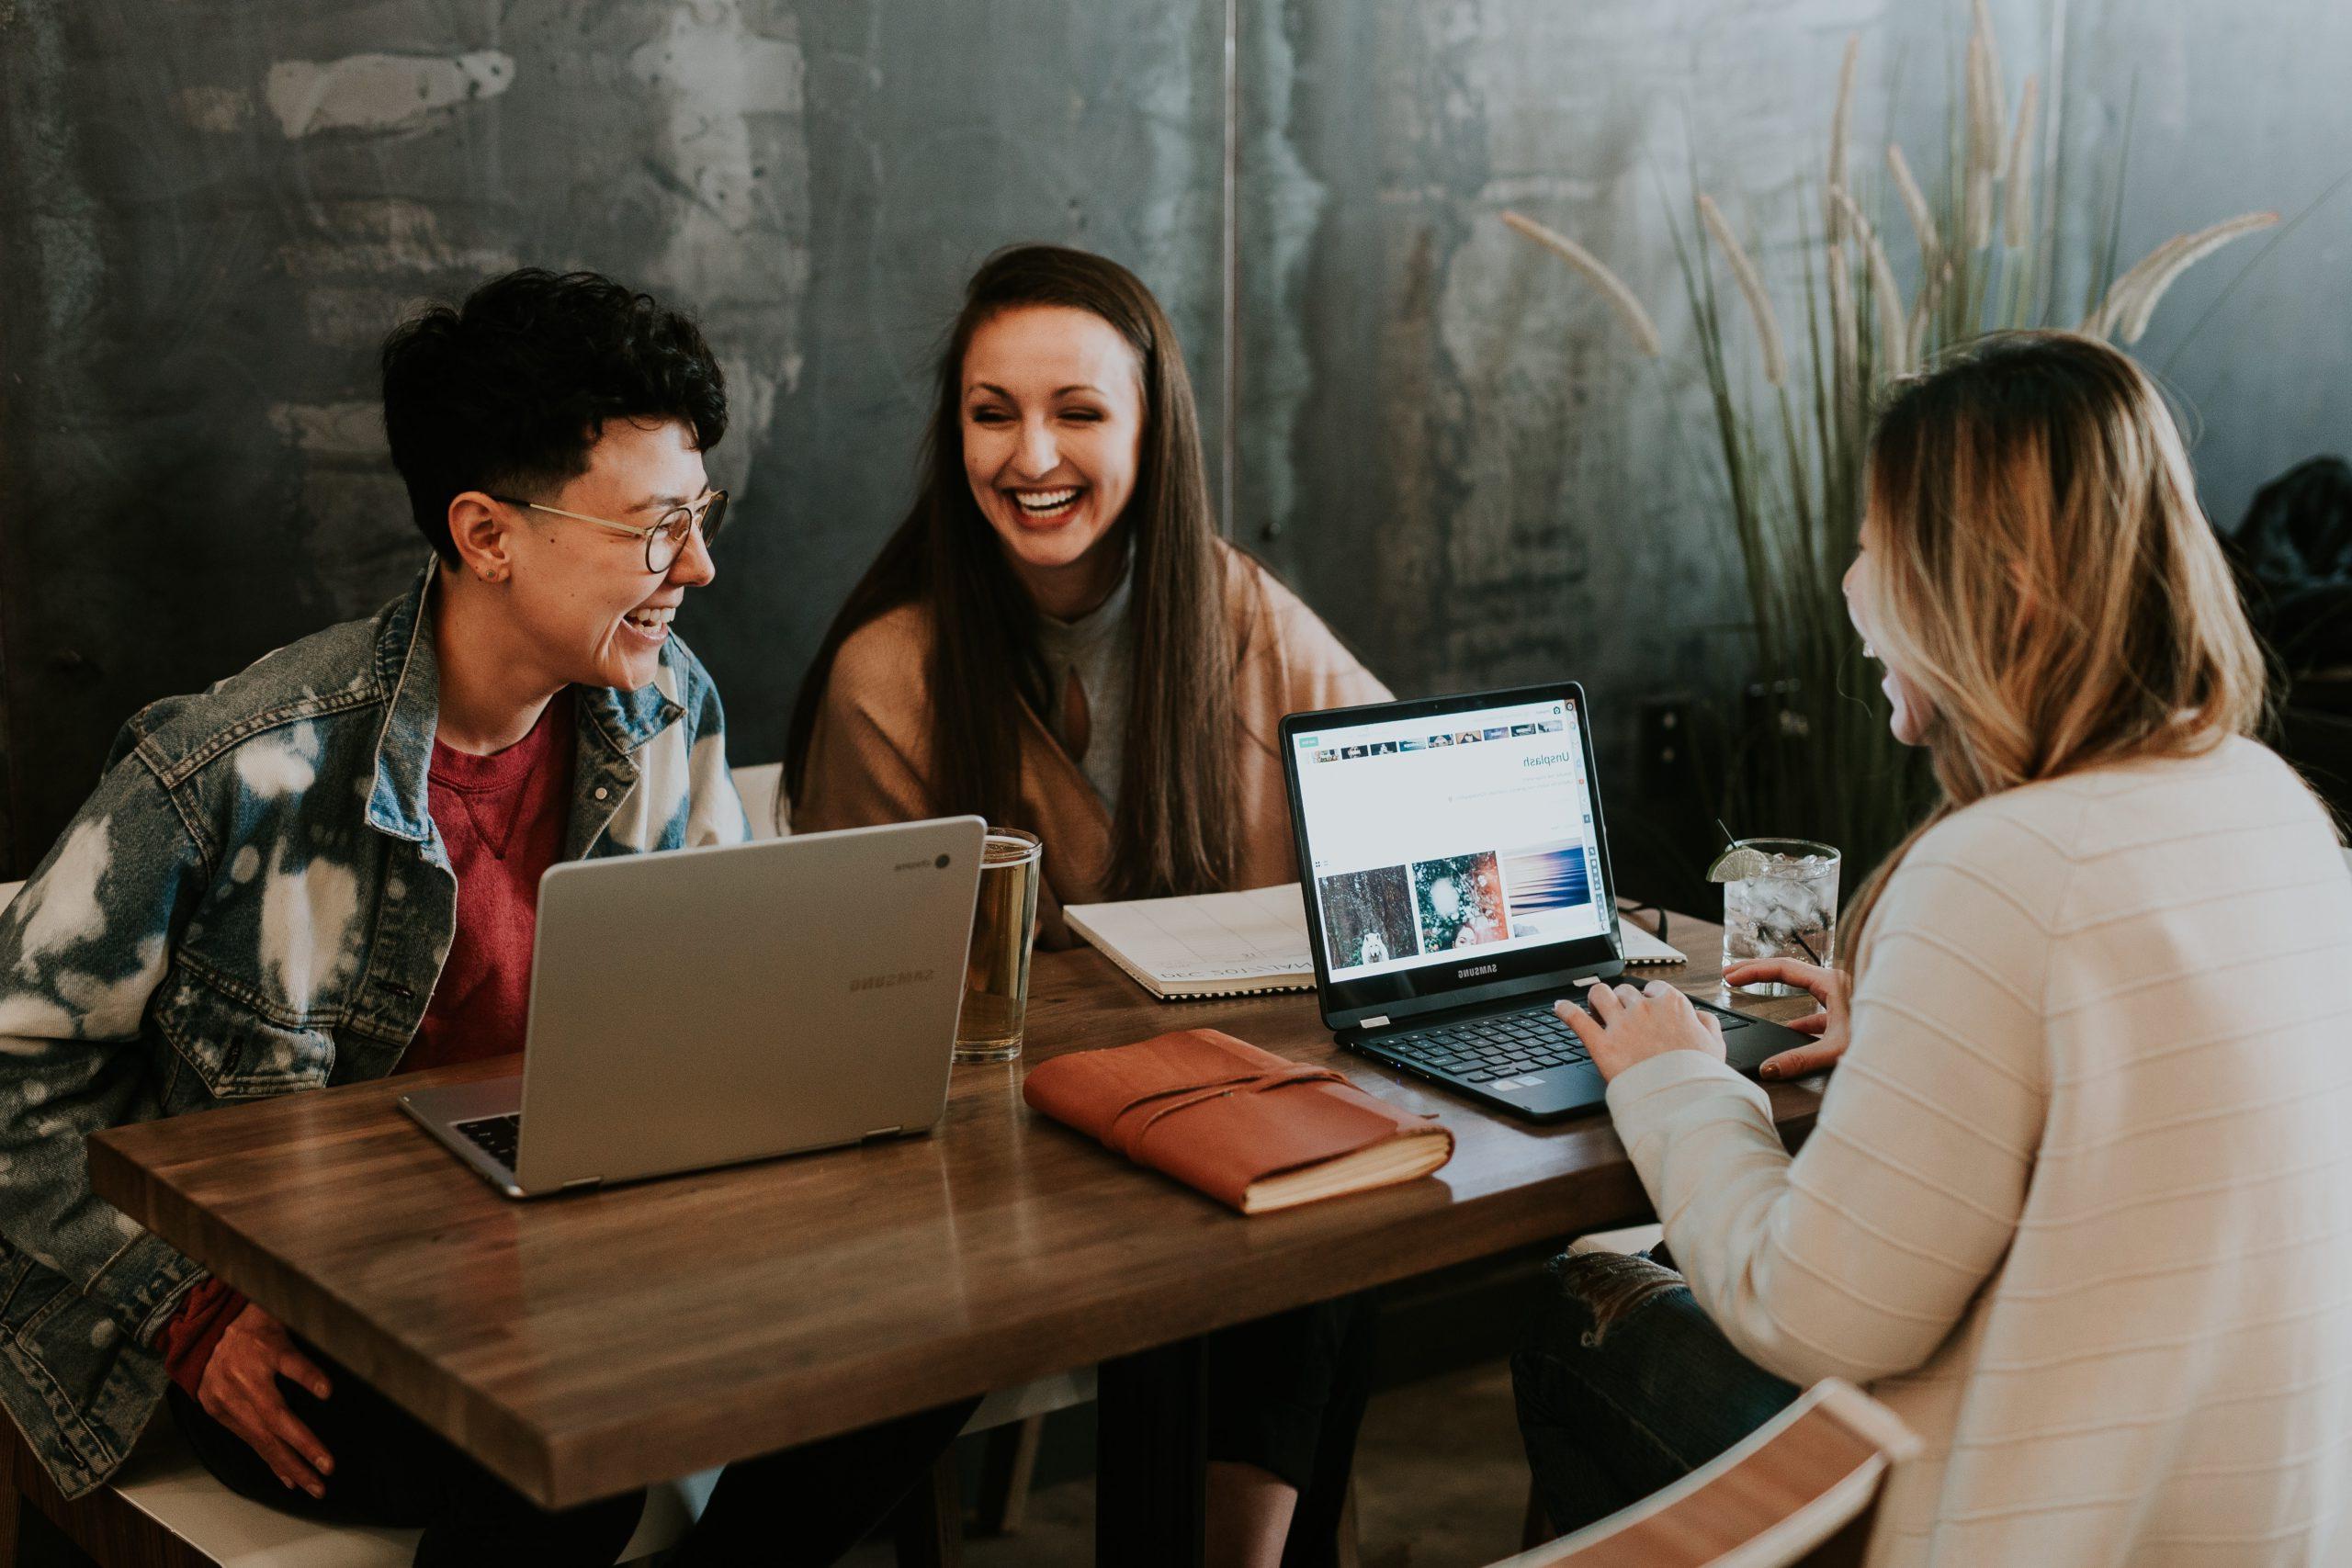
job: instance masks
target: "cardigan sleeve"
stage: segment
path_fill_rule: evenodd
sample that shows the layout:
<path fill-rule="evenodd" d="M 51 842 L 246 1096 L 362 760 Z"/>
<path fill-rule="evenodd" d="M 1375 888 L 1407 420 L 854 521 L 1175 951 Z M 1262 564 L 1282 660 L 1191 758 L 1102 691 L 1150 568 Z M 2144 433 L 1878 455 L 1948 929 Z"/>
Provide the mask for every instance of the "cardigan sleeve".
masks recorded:
<path fill-rule="evenodd" d="M 808 832 L 921 819 L 933 815 L 926 781 L 928 701 L 922 676 L 922 658 L 888 616 L 862 627 L 842 643 L 813 728 L 804 778 L 796 798 L 782 806 L 792 831 Z"/>
<path fill-rule="evenodd" d="M 1391 691 L 1367 670 L 1327 626 L 1301 604 L 1297 622 L 1286 633 L 1292 654 L 1290 662 L 1291 712 L 1380 703 L 1394 699 Z"/>
<path fill-rule="evenodd" d="M 1920 840 L 1890 883 L 1873 922 L 1848 1049 L 1828 1087 L 1815 1130 L 1793 1160 L 1782 1147 L 1762 1090 L 1701 1052 L 1668 1052 L 1619 1075 L 1608 1090 L 1611 1113 L 1663 1222 L 1668 1242 L 1699 1303 L 1740 1351 L 1767 1371 L 1801 1384 L 1832 1374 L 1864 1382 L 1919 1368 L 1954 1329 L 2010 1246 L 2024 1206 L 2047 1102 L 2041 1000 L 2051 928 L 2065 880 L 2065 862 L 2047 841 L 1995 818 L 1956 818 Z"/>

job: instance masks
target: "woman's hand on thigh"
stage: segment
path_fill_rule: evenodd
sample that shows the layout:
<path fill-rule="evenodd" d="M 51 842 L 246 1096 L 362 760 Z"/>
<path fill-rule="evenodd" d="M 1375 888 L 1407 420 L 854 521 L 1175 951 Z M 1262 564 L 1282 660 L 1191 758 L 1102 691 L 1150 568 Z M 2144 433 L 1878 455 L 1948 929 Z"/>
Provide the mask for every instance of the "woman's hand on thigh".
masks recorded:
<path fill-rule="evenodd" d="M 288 1407 L 277 1380 L 283 1377 L 324 1401 L 332 1390 L 325 1374 L 295 1347 L 285 1326 L 257 1306 L 248 1305 L 230 1324 L 205 1366 L 197 1396 L 201 1408 L 255 1450 L 284 1485 L 323 1498 L 323 1477 L 333 1472 L 333 1461 L 327 1448 Z"/>

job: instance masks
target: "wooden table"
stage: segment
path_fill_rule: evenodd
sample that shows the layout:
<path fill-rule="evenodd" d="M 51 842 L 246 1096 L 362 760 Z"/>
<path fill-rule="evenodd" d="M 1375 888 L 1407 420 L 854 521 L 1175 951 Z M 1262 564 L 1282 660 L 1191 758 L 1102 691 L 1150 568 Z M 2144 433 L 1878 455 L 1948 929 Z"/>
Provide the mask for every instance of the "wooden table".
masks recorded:
<path fill-rule="evenodd" d="M 1297 1060 L 1332 1063 L 1392 1103 L 1437 1114 L 1457 1138 L 1453 1160 L 1433 1179 L 1245 1220 L 1028 1111 L 1019 1099 L 1020 1065 L 956 1067 L 944 1119 L 931 1135 L 534 1202 L 501 1199 L 395 1110 L 395 1095 L 417 1085 L 514 1072 L 513 1059 L 269 1100 L 105 1132 L 89 1144 L 96 1192 L 210 1269 L 538 1502 L 563 1506 L 1071 1368 L 1102 1364 L 1098 1557 L 1123 1564 L 1197 1562 L 1200 1422 L 1196 1382 L 1199 1336 L 1245 1320 L 1486 1256 L 1645 1218 L 1649 1205 L 1605 1115 L 1530 1127 L 1336 1050 L 1309 995 L 1157 1004 L 1095 952 L 1040 954 L 1034 976 L 1027 1059 L 1126 1043 L 1177 1026 L 1213 1025 Z M 1670 935 L 1698 961 L 1662 976 L 1715 997 L 1717 929 L 1678 917 Z M 1811 1126 L 1819 1084 L 1772 1085 L 1774 1112 L 1792 1140 Z M 1810 1010 L 1802 998 L 1751 1009 L 1781 1019 Z"/>

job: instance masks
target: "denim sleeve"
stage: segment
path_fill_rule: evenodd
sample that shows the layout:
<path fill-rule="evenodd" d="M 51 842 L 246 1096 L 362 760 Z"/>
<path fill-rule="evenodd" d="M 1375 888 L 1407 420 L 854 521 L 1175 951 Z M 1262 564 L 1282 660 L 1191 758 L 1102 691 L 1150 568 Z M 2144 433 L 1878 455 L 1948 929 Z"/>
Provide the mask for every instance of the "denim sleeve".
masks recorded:
<path fill-rule="evenodd" d="M 726 756 L 724 710 L 716 685 L 706 677 L 699 684 L 695 707 L 691 716 L 693 739 L 689 753 L 688 782 L 689 807 L 684 837 L 686 846 L 742 843 L 751 838 L 750 826 Z"/>
<path fill-rule="evenodd" d="M 141 1024 L 150 996 L 163 979 L 175 937 L 205 884 L 202 855 L 169 794 L 142 761 L 118 761 L 0 919 L 0 1236 L 96 1301 L 127 1332 L 144 1343 L 168 1314 L 178 1292 L 158 1282 L 189 1269 L 180 1254 L 92 1193 L 84 1141 L 92 1134 L 131 1119 L 139 1097 L 153 1094 Z"/>

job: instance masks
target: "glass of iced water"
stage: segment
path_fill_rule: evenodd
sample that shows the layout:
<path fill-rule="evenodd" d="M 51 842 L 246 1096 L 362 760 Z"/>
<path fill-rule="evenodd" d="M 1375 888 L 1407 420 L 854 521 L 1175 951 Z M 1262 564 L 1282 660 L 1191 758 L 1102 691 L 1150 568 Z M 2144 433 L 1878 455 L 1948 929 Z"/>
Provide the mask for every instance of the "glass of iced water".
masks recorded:
<path fill-rule="evenodd" d="M 1778 839 L 1737 840 L 1718 857 L 1708 875 L 1724 886 L 1724 968 L 1757 959 L 1788 957 L 1826 965 L 1833 962 L 1840 856 L 1837 848 L 1810 840 Z M 1773 981 L 1735 987 L 1747 995 L 1770 996 L 1799 995 L 1800 988 Z"/>

